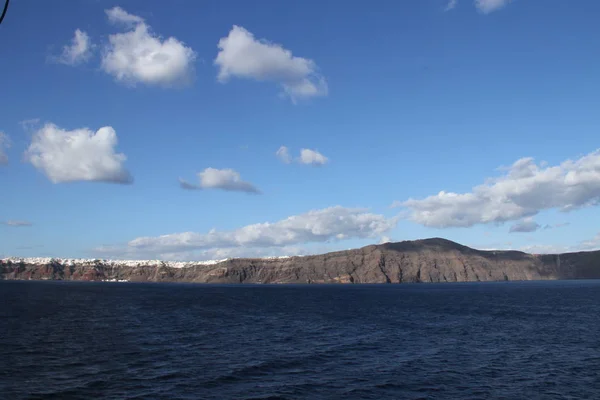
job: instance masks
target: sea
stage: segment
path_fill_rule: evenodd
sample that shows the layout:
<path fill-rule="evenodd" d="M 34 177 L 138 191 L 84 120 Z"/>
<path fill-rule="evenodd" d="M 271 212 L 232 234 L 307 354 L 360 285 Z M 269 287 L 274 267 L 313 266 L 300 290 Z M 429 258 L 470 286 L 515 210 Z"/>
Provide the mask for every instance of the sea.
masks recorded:
<path fill-rule="evenodd" d="M 418 399 L 600 399 L 600 281 L 567 281 L 372 285 L 237 285 L 0 281 L 0 399 Z"/>

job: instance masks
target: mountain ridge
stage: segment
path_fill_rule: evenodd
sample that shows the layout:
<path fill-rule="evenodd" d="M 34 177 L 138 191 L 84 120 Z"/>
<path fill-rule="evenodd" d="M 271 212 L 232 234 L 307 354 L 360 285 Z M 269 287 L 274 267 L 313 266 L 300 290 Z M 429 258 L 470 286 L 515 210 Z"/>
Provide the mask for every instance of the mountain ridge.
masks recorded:
<path fill-rule="evenodd" d="M 446 282 L 572 279 L 600 279 L 600 251 L 577 252 L 557 254 L 531 254 L 514 250 L 479 250 L 442 238 L 437 237 L 412 241 L 390 242 L 316 255 L 262 258 L 238 258 L 208 261 L 174 262 L 155 260 L 123 260 L 30 258 L 12 258 L 0 260 L 0 280 L 66 280 L 156 282 L 237 283 L 379 283 Z"/>

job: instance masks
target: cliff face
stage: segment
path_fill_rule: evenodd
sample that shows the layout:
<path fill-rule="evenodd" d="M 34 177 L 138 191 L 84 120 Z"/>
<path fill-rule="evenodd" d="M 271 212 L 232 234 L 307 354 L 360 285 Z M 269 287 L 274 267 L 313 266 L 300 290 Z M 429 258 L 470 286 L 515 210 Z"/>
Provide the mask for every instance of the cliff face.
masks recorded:
<path fill-rule="evenodd" d="M 186 263 L 183 267 L 179 264 L 154 262 L 132 264 L 97 260 L 66 262 L 51 260 L 40 262 L 29 259 L 20 261 L 0 260 L 0 279 L 37 280 L 47 280 L 128 281 L 222 283 L 384 283 L 494 281 L 513 280 L 600 279 L 600 251 L 538 256 L 516 251 L 480 251 L 443 239 L 428 239 L 368 246 L 359 249 L 329 253 L 321 255 L 272 259 L 232 259 L 214 263 Z"/>

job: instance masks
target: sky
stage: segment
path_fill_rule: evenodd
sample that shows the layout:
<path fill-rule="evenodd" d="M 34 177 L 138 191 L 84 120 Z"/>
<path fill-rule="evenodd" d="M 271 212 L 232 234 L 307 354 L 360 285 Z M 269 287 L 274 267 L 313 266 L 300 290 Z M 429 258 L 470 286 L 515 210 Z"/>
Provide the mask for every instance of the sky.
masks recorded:
<path fill-rule="evenodd" d="M 480 249 L 514 249 L 537 253 L 600 249 L 600 55 L 597 1 L 519 0 L 302 1 L 84 0 L 61 1 L 12 0 L 0 32 L 0 256 L 188 260 L 314 254 L 386 242 L 441 237 Z"/>

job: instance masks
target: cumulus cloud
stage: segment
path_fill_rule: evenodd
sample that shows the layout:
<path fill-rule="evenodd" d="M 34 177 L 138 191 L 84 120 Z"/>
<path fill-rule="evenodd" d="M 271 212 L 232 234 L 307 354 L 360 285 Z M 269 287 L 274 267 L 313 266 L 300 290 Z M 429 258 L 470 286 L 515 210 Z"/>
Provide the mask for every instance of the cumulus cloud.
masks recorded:
<path fill-rule="evenodd" d="M 62 54 L 55 59 L 57 62 L 72 66 L 80 64 L 89 60 L 92 54 L 93 45 L 87 33 L 78 29 L 76 29 L 70 44 L 63 47 Z"/>
<path fill-rule="evenodd" d="M 275 154 L 282 162 L 287 164 L 291 163 L 292 158 L 289 152 L 289 149 L 285 146 L 281 146 L 277 151 Z"/>
<path fill-rule="evenodd" d="M 236 171 L 232 169 L 224 169 L 206 168 L 205 170 L 197 174 L 199 179 L 199 184 L 192 184 L 180 178 L 180 186 L 185 189 L 191 190 L 198 189 L 218 189 L 228 191 L 237 191 L 255 194 L 261 194 L 260 190 L 250 183 L 242 180 L 240 174 Z"/>
<path fill-rule="evenodd" d="M 8 164 L 8 157 L 6 153 L 6 149 L 10 148 L 11 144 L 10 138 L 4 132 L 0 131 L 0 165 L 4 165 Z"/>
<path fill-rule="evenodd" d="M 303 164 L 312 165 L 323 165 L 328 162 L 328 158 L 319 152 L 315 150 L 307 149 L 301 149 L 300 153 L 299 162 Z"/>
<path fill-rule="evenodd" d="M 187 232 L 177 233 L 154 237 L 140 237 L 129 242 L 125 248 L 119 249 L 111 248 L 99 249 L 110 253 L 121 252 L 121 254 L 145 254 L 149 255 L 168 254 L 195 251 L 212 251 L 210 258 L 219 258 L 218 254 L 248 254 L 247 249 L 262 249 L 259 254 L 264 254 L 264 249 L 275 252 L 276 248 L 286 249 L 306 243 L 335 241 L 350 238 L 367 238 L 380 237 L 396 226 L 398 218 L 387 218 L 382 215 L 369 213 L 365 209 L 336 206 L 323 209 L 310 211 L 304 214 L 297 215 L 272 223 L 268 222 L 250 225 L 231 231 L 220 231 L 213 229 L 206 233 Z M 236 249 L 231 252 L 222 249 Z"/>
<path fill-rule="evenodd" d="M 422 225 L 441 228 L 452 227 L 469 227 L 477 224 L 500 223 L 530 217 L 545 209 L 558 209 L 564 212 L 576 209 L 600 204 L 600 149 L 574 160 L 567 160 L 556 166 L 547 166 L 537 165 L 532 158 L 522 158 L 514 163 L 502 177 L 488 179 L 485 183 L 473 188 L 471 192 L 461 194 L 443 191 L 423 199 L 412 199 L 402 202 L 395 202 L 392 206 L 401 206 L 407 209 L 409 218 Z"/>
<path fill-rule="evenodd" d="M 511 0 L 475 0 L 474 2 L 477 9 L 482 13 L 487 14 L 500 9 L 506 6 Z"/>
<path fill-rule="evenodd" d="M 536 231 L 542 227 L 530 217 L 528 217 L 512 225 L 509 230 L 510 233 L 519 233 L 532 232 Z"/>
<path fill-rule="evenodd" d="M 169 87 L 174 86 L 179 86 L 189 83 L 193 77 L 196 54 L 190 47 L 186 47 L 184 43 L 173 37 L 163 39 L 152 32 L 150 28 L 141 17 L 130 14 L 118 6 L 106 11 L 109 21 L 126 26 L 130 30 L 126 32 L 109 35 L 109 42 L 104 49 L 102 57 L 101 67 L 107 73 L 113 76 L 117 81 L 132 85 L 139 83 Z"/>
<path fill-rule="evenodd" d="M 132 177 L 124 166 L 126 159 L 124 154 L 115 152 L 117 137 L 115 130 L 109 126 L 103 127 L 95 132 L 87 128 L 77 129 L 70 131 L 60 128 L 54 124 L 47 123 L 33 135 L 32 141 L 25 153 L 26 160 L 43 173 L 54 183 L 81 181 L 89 181 L 119 183 L 132 183 Z"/>
<path fill-rule="evenodd" d="M 325 78 L 318 72 L 318 68 L 313 60 L 295 56 L 288 50 L 279 45 L 264 40 L 257 40 L 252 33 L 242 27 L 234 25 L 227 37 L 221 38 L 218 43 L 219 52 L 213 63 L 219 68 L 218 77 L 219 82 L 225 83 L 232 77 L 251 79 L 259 81 L 269 81 L 279 84 L 287 95 L 294 101 L 298 99 L 327 95 L 328 89 Z"/>
<path fill-rule="evenodd" d="M 2 222 L 3 225 L 5 225 L 13 227 L 27 227 L 32 226 L 32 223 L 27 221 L 17 220 L 10 220 Z"/>
<path fill-rule="evenodd" d="M 110 22 L 117 24 L 118 23 L 124 24 L 129 26 L 137 24 L 144 23 L 144 19 L 138 16 L 129 13 L 120 7 L 116 6 L 111 9 L 105 10 L 105 12 Z"/>

